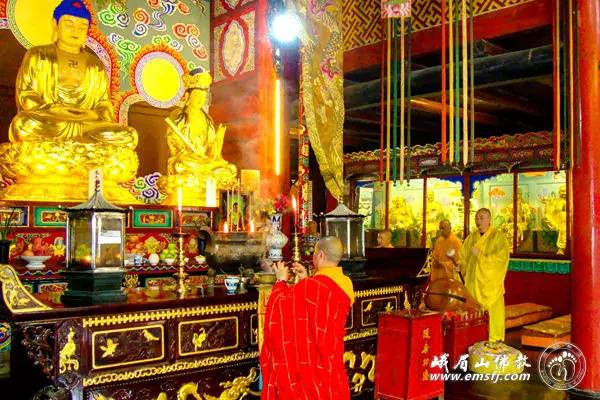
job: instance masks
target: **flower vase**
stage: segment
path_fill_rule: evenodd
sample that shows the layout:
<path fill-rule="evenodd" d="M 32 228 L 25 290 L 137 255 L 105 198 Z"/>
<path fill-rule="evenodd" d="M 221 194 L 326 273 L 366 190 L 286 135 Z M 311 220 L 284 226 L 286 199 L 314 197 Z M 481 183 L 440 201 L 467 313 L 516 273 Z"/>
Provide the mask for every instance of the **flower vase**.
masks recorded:
<path fill-rule="evenodd" d="M 9 262 L 10 249 L 11 241 L 9 240 L 0 240 L 0 264 L 8 264 Z"/>
<path fill-rule="evenodd" d="M 266 244 L 268 251 L 268 259 L 275 261 L 279 261 L 283 259 L 282 248 L 287 244 L 288 240 L 287 236 L 280 230 L 281 226 L 282 218 L 282 213 L 278 213 L 271 216 L 271 227 L 269 232 L 266 238 Z"/>

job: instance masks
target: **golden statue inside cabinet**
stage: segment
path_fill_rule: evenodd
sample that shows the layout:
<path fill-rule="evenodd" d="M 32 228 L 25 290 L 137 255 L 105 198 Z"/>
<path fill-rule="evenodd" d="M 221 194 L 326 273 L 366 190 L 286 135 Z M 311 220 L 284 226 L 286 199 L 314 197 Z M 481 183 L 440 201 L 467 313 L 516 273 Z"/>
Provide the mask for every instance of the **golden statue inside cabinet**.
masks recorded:
<path fill-rule="evenodd" d="M 114 123 L 114 110 L 110 100 L 110 85 L 104 66 L 98 57 L 84 46 L 91 19 L 91 15 L 82 0 L 64 0 L 54 10 L 55 33 L 53 43 L 30 48 L 23 58 L 17 77 L 15 90 L 18 113 L 12 120 L 9 131 L 9 143 L 4 143 L 0 146 L 1 174 L 16 180 L 16 184 L 10 186 L 2 193 L 3 198 L 19 200 L 80 200 L 88 197 L 88 170 L 99 169 L 103 171 L 105 189 L 108 197 L 114 200 L 129 201 L 134 198 L 117 184 L 134 179 L 138 165 L 138 160 L 135 150 L 138 140 L 137 132 L 132 128 Z"/>
<path fill-rule="evenodd" d="M 186 91 L 184 97 L 185 106 L 176 110 L 166 119 L 168 125 L 167 138 L 170 155 L 168 162 L 168 175 L 159 182 L 164 191 L 172 195 L 177 187 L 183 187 L 183 203 L 187 205 L 204 205 L 206 182 L 210 177 L 215 180 L 218 187 L 228 187 L 235 182 L 237 171 L 236 167 L 223 159 L 222 150 L 226 127 L 220 123 L 217 127 L 210 116 L 203 108 L 207 102 L 209 89 L 212 82 L 211 74 L 198 67 L 182 78 Z"/>
<path fill-rule="evenodd" d="M 545 205 L 545 212 L 542 224 L 544 229 L 549 231 L 553 230 L 558 232 L 558 236 L 556 240 L 557 254 L 564 255 L 567 243 L 566 218 L 566 200 L 567 194 L 566 189 L 566 185 L 561 185 L 559 188 L 559 195 L 557 198 L 554 192 L 549 196 L 541 198 L 541 202 Z"/>

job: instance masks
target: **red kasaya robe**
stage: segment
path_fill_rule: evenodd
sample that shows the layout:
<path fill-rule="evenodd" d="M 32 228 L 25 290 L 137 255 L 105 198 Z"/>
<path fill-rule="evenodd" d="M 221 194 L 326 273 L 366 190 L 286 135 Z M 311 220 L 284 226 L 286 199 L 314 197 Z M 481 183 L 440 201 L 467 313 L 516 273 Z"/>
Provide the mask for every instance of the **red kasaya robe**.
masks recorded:
<path fill-rule="evenodd" d="M 345 366 L 343 361 L 345 324 L 351 305 L 351 298 L 327 275 L 317 275 L 303 280 L 290 288 L 283 282 L 277 282 L 274 286 L 266 308 L 263 346 L 260 356 L 260 363 L 263 379 L 262 400 L 346 400 L 351 399 Z"/>

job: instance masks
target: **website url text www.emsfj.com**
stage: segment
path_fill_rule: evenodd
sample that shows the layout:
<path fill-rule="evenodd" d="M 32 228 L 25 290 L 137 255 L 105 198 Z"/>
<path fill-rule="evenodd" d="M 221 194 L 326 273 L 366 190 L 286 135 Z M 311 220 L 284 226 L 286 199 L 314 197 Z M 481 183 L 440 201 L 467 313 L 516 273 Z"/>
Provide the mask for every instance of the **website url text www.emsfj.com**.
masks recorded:
<path fill-rule="evenodd" d="M 431 373 L 429 376 L 429 380 L 450 382 L 455 381 L 486 381 L 496 383 L 499 381 L 528 381 L 530 378 L 530 373 L 503 374 L 491 373 L 467 373 L 465 374 L 461 373 Z"/>

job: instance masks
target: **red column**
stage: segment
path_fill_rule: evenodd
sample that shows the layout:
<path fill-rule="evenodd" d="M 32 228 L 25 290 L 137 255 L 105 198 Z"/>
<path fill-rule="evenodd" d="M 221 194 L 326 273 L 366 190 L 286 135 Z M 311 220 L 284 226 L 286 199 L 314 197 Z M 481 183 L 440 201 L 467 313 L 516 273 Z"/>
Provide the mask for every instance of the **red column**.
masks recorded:
<path fill-rule="evenodd" d="M 573 195 L 573 264 L 571 276 L 572 296 L 572 340 L 585 354 L 587 365 L 587 373 L 578 388 L 583 390 L 600 392 L 600 314 L 600 151 L 600 115 L 597 108 L 600 103 L 600 1 L 578 1 L 579 15 L 579 50 L 578 59 L 580 75 L 581 99 L 581 161 L 573 170 L 573 181 L 577 188 Z"/>

